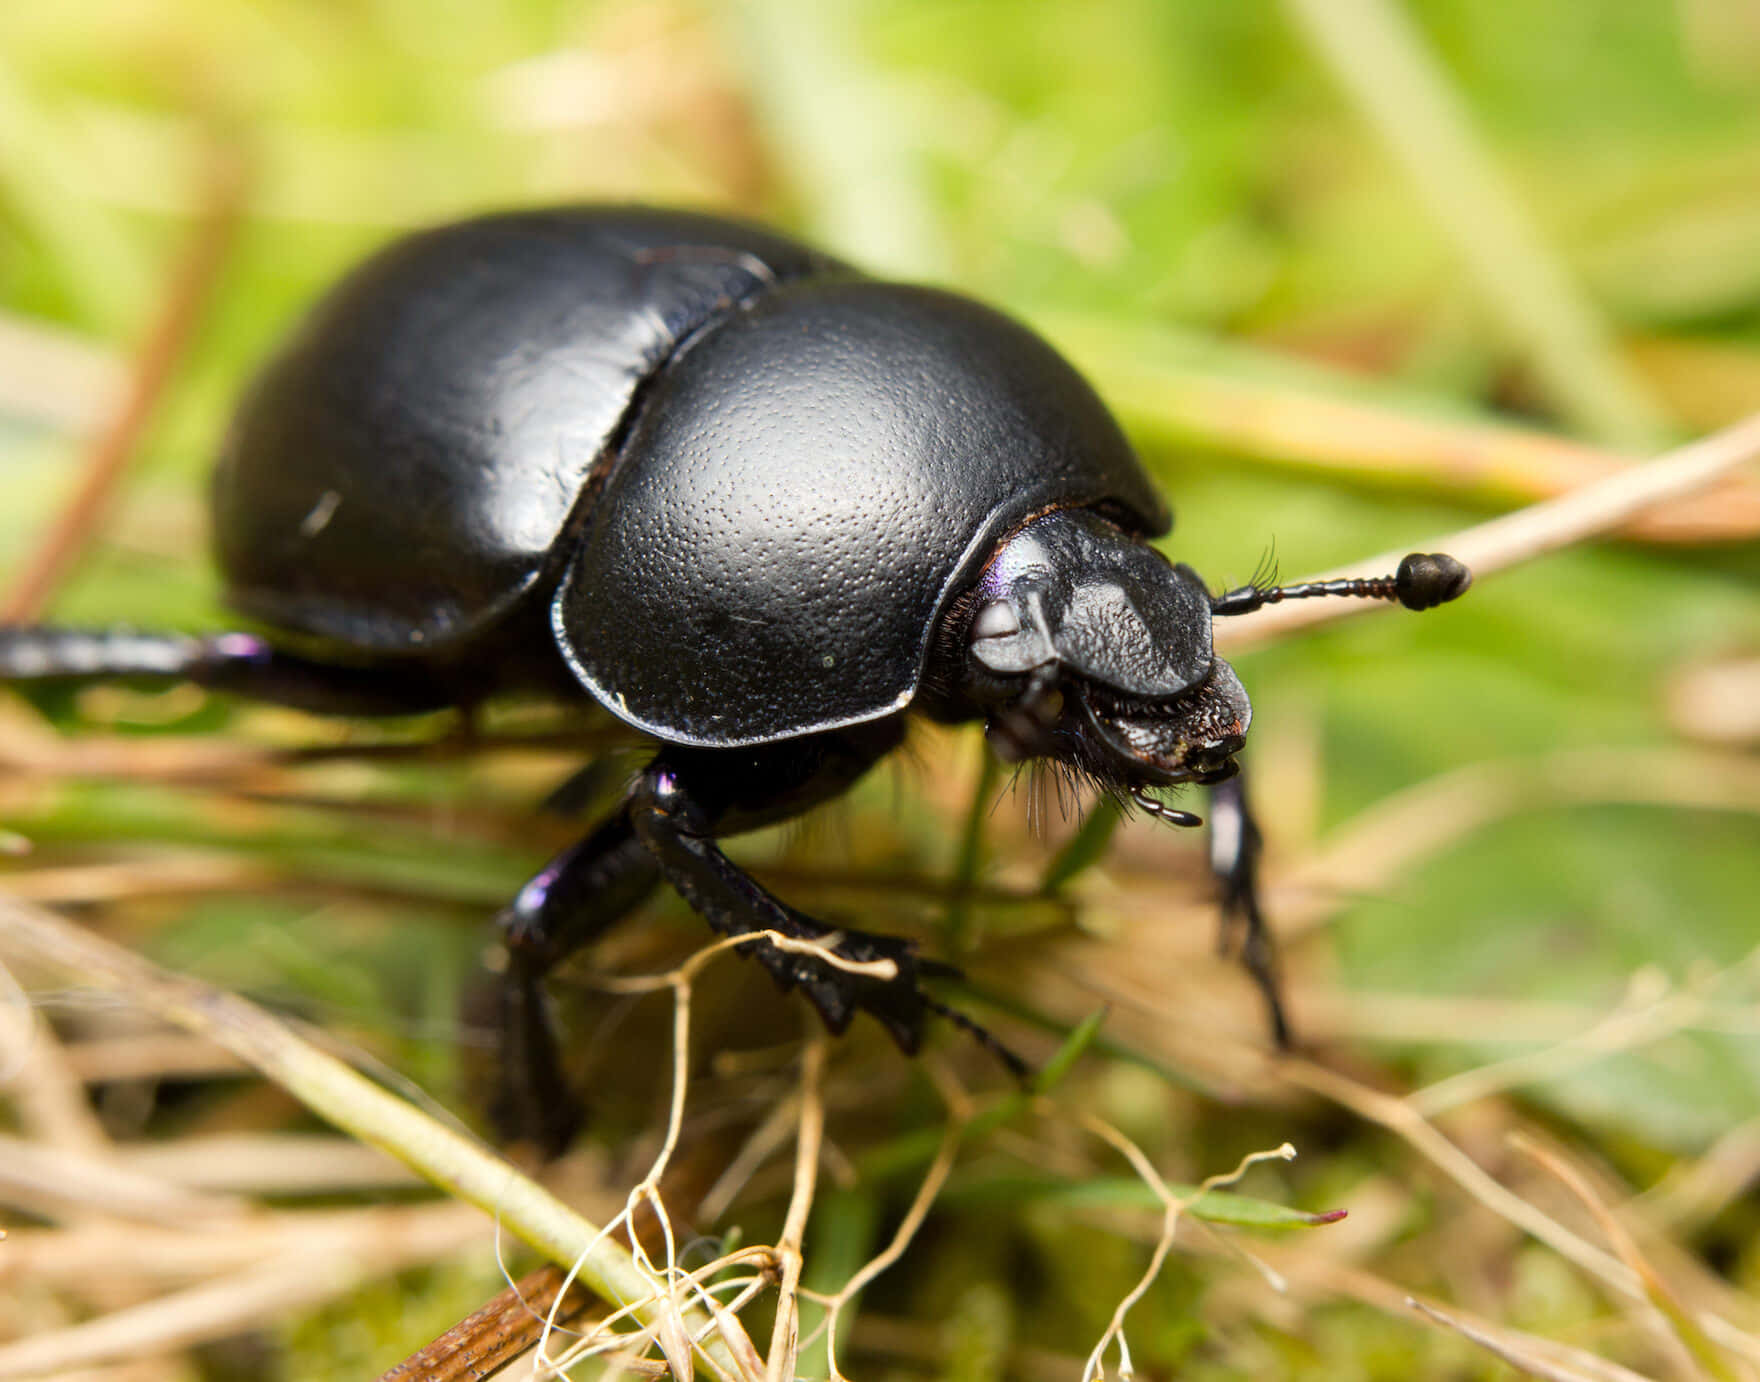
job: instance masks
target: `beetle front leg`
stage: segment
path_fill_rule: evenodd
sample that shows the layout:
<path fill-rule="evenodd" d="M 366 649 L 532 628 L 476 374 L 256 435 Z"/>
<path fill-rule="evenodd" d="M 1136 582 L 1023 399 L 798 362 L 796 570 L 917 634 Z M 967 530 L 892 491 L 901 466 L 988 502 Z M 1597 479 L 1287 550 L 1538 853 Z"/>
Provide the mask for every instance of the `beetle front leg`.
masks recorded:
<path fill-rule="evenodd" d="M 581 1122 L 579 1104 L 563 1075 L 558 1044 L 541 983 L 550 970 L 640 904 L 660 879 L 656 858 L 633 833 L 627 805 L 583 840 L 557 856 L 524 885 L 515 899 L 497 918 L 508 954 L 497 1010 L 499 1084 L 489 1113 L 498 1132 L 507 1140 L 530 1140 L 546 1155 L 561 1154 Z"/>
<path fill-rule="evenodd" d="M 1279 1048 L 1288 1049 L 1293 1041 L 1282 998 L 1275 939 L 1264 918 L 1259 899 L 1258 866 L 1263 840 L 1247 803 L 1242 775 L 1237 774 L 1210 787 L 1210 861 L 1220 887 L 1221 922 L 1220 943 L 1226 954 L 1238 930 L 1240 959 L 1264 997 L 1274 1039 Z"/>
<path fill-rule="evenodd" d="M 727 937 L 767 930 L 795 939 L 826 943 L 839 956 L 855 962 L 890 961 L 897 969 L 892 979 L 852 973 L 815 956 L 783 950 L 762 940 L 740 946 L 741 952 L 758 960 L 781 989 L 801 988 L 832 1033 L 842 1034 L 858 1010 L 872 1014 L 907 1054 L 919 1049 L 926 1015 L 945 1010 L 922 993 L 917 982 L 922 973 L 952 973 L 950 967 L 917 958 L 915 944 L 905 939 L 828 926 L 800 913 L 772 896 L 725 856 L 712 840 L 715 822 L 678 771 L 661 760 L 648 768 L 630 794 L 629 809 L 634 830 L 652 853 L 666 879 L 715 931 Z"/>

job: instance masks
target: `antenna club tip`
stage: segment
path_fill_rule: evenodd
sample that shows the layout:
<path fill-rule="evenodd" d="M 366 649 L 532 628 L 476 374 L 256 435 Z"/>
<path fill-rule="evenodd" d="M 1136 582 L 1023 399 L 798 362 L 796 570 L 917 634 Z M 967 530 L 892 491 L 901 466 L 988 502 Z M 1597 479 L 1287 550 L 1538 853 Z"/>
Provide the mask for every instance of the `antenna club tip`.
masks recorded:
<path fill-rule="evenodd" d="M 1470 588 L 1473 578 L 1470 569 L 1458 560 L 1445 554 L 1411 553 L 1400 562 L 1395 579 L 1395 596 L 1405 608 L 1417 611 L 1429 609 L 1458 598 Z"/>

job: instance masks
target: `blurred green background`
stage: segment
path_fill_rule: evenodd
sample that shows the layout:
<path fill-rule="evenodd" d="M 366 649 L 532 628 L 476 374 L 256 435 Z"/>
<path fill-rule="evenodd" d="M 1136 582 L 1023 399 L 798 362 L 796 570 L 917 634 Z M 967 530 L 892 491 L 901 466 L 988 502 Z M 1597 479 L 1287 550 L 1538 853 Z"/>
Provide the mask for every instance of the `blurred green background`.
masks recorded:
<path fill-rule="evenodd" d="M 1285 577 L 1438 536 L 1760 410 L 1760 8 L 1744 0 L 1285 0 L 921 0 L 324 0 L 81 0 L 0 6 L 0 561 L 17 573 L 63 509 L 213 216 L 238 218 L 199 258 L 212 279 L 112 507 L 50 606 L 56 620 L 223 627 L 205 547 L 201 484 L 237 390 L 306 304 L 348 264 L 402 229 L 516 203 L 629 198 L 726 210 L 786 227 L 878 273 L 950 284 L 1030 319 L 1090 371 L 1176 503 L 1169 550 L 1220 586 L 1245 580 L 1273 546 Z M 1454 1107 L 1450 1132 L 1497 1172 L 1508 1126 L 1538 1127 L 1596 1170 L 1611 1198 L 1647 1191 L 1698 1295 L 1737 1319 L 1760 1271 L 1751 1180 L 1760 1173 L 1760 821 L 1760 473 L 1674 508 L 1633 532 L 1500 574 L 1439 614 L 1364 619 L 1240 658 L 1257 713 L 1249 758 L 1302 1032 L 1361 1079 L 1397 1091 L 1506 1060 Z M 951 910 L 977 919 L 973 987 L 1025 1011 L 982 1010 L 1037 1056 L 1032 1020 L 1064 1030 L 1105 998 L 1122 1005 L 1115 1037 L 1152 1066 L 1093 1059 L 1066 1090 L 1133 1131 L 1172 1178 L 1195 1180 L 1288 1137 L 1305 1154 L 1299 1170 L 1254 1173 L 1254 1193 L 1312 1208 L 1383 1206 L 1383 1236 L 1345 1252 L 1357 1269 L 1648 1370 L 1663 1356 L 1589 1280 L 1505 1231 L 1397 1141 L 1262 1077 L 1256 1000 L 1211 944 L 1199 846 L 1134 823 L 1054 900 L 1034 896 L 1068 829 L 1028 830 L 1023 792 L 972 815 L 977 737 L 934 735 L 904 773 L 878 775 L 822 830 L 778 832 L 739 847 L 792 901 L 934 938 Z M 457 1001 L 486 939 L 479 923 L 569 831 L 523 815 L 567 760 L 509 753 L 474 763 L 318 764 L 266 785 L 209 790 L 121 751 L 114 767 L 68 767 L 76 729 L 124 746 L 229 733 L 266 746 L 334 741 L 320 723 L 190 696 L 44 697 L 0 723 L 5 823 L 37 845 L 18 873 L 101 860 L 218 859 L 262 870 L 270 886 L 169 886 L 109 899 L 89 915 L 159 957 L 327 1023 L 463 1109 Z M 1081 1167 L 1048 1159 L 1030 1187 L 989 1147 L 871 1307 L 897 1327 L 856 1334 L 862 1376 L 1071 1376 L 1143 1262 L 1136 1221 L 1063 1203 Z M 1133 1319 L 1137 1366 L 1160 1377 L 1508 1376 L 1488 1355 L 1338 1288 L 1275 1305 L 1258 1277 L 1214 1256 L 1178 1259 Z M 497 1288 L 485 1265 L 435 1268 L 177 1363 L 194 1375 L 365 1376 L 391 1363 Z M 878 1244 L 909 1185 L 845 1184 L 819 1244 L 832 1285 Z M 271 1117 L 230 1087 L 152 1100 L 118 1135 L 164 1139 Z M 937 1118 L 917 1073 L 861 1033 L 838 1053 L 848 1079 L 874 1081 L 894 1132 Z M 762 985 L 730 971 L 703 1045 L 761 1046 L 794 1030 Z M 583 1078 L 608 1086 L 595 1138 L 609 1185 L 654 1108 L 599 1052 Z M 635 968 L 697 939 L 681 909 L 663 903 L 660 951 L 628 939 L 607 963 Z M 661 1067 L 663 1012 L 593 1036 Z M 758 1184 L 742 1221 L 760 1236 L 779 1203 Z M 968 818 L 980 822 L 966 897 L 954 896 Z M 843 1133 L 855 1162 L 887 1132 L 856 1119 Z M 751 1120 L 747 1087 L 704 1103 Z M 995 1075 L 950 1046 L 975 1087 Z M 1699 1187 L 1687 1211 L 1655 1187 Z"/>

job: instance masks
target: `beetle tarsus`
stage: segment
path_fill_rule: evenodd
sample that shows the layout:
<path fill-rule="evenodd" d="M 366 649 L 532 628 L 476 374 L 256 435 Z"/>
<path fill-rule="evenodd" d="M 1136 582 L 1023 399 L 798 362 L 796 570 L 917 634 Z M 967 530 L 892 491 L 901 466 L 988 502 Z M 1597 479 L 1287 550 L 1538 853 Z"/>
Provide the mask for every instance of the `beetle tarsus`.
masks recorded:
<path fill-rule="evenodd" d="M 964 1013 L 925 995 L 923 1000 L 926 1007 L 966 1033 L 993 1055 L 1016 1079 L 1024 1082 L 1030 1080 L 1034 1073 L 1033 1067 L 986 1028 Z"/>

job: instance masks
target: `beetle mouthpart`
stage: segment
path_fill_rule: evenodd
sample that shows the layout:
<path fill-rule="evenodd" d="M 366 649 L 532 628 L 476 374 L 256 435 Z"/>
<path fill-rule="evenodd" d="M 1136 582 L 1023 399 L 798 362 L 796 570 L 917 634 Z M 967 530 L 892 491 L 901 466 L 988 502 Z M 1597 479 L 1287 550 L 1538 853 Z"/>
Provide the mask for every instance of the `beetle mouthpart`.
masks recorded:
<path fill-rule="evenodd" d="M 1209 677 L 1186 693 L 1162 702 L 1127 697 L 1094 684 L 1084 684 L 1078 697 L 1084 714 L 1086 735 L 1103 761 L 1093 767 L 1097 774 L 1123 784 L 1128 791 L 1187 782 L 1213 783 L 1231 776 L 1238 770 L 1233 757 L 1243 747 L 1252 709 L 1236 676 L 1225 662 L 1217 661 Z"/>
<path fill-rule="evenodd" d="M 1201 826 L 1203 819 L 1193 813 L 1171 807 L 1148 795 L 1146 789 L 1138 788 L 1129 793 L 1135 804 L 1147 814 L 1173 825 L 1187 828 Z"/>
<path fill-rule="evenodd" d="M 1016 763 L 1051 753 L 1054 747 L 1053 735 L 1064 713 L 1065 697 L 1055 684 L 1047 680 L 1040 684 L 1031 684 L 1016 701 L 998 711 L 985 726 L 986 739 L 1002 761 Z"/>

